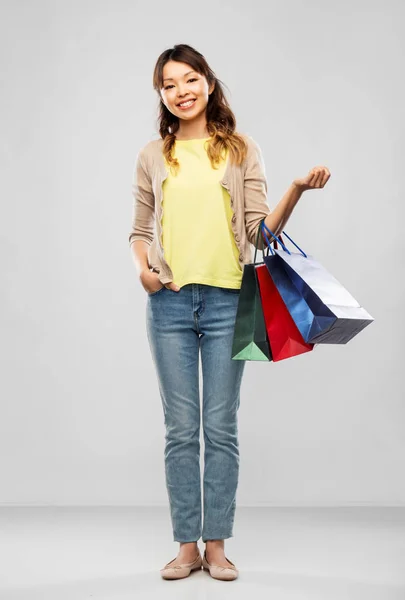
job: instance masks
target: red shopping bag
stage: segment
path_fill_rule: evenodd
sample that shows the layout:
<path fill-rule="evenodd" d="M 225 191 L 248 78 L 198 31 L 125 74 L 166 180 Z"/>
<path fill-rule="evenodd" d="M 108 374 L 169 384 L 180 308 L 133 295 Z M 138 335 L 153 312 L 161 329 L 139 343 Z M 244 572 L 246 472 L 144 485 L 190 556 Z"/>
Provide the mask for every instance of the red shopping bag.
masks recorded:
<path fill-rule="evenodd" d="M 266 265 L 258 265 L 256 269 L 257 280 L 258 280 L 262 306 L 266 328 L 272 356 L 274 362 L 312 351 L 315 345 L 314 343 L 306 343 L 285 304 L 273 281 Z"/>

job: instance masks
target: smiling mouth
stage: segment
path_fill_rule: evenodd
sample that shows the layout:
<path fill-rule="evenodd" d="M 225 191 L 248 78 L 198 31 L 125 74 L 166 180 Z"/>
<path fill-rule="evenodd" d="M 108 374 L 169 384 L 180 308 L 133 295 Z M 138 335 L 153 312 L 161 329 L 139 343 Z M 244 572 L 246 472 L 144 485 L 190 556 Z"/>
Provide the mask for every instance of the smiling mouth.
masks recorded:
<path fill-rule="evenodd" d="M 187 102 L 178 104 L 177 105 L 178 108 L 188 108 L 194 105 L 196 99 L 192 99 L 188 101 Z M 183 104 L 183 106 L 181 105 Z"/>

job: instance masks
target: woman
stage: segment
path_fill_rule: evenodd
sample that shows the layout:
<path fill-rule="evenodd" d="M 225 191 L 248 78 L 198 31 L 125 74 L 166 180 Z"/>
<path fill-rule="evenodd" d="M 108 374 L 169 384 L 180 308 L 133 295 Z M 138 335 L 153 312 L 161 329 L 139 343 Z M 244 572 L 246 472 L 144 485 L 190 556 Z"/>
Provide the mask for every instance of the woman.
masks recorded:
<path fill-rule="evenodd" d="M 147 294 L 146 318 L 148 339 L 157 374 L 166 430 L 165 472 L 174 540 L 180 542 L 178 555 L 161 570 L 162 577 L 168 579 L 185 577 L 203 565 L 214 578 L 230 580 L 238 576 L 238 569 L 225 555 L 224 540 L 232 537 L 239 469 L 237 413 L 240 401 L 240 388 L 245 362 L 231 359 L 232 339 L 244 264 L 252 262 L 252 246 L 262 219 L 276 235 L 283 229 L 303 190 L 323 187 L 330 176 L 327 167 L 314 167 L 305 179 L 295 179 L 271 215 L 267 201 L 267 184 L 260 147 L 250 136 L 235 132 L 236 122 L 220 83 L 202 55 L 189 45 L 181 44 L 163 52 L 156 63 L 153 81 L 160 103 L 159 127 L 160 139 L 150 142 L 138 152 L 133 184 L 134 206 L 132 227 L 129 240 L 140 281 Z M 201 357 L 203 386 L 202 415 L 204 437 L 203 520 L 201 515 L 199 353 Z M 197 547 L 200 536 L 206 545 L 203 559 Z M 263 249 L 264 239 L 260 238 L 258 248 Z"/>

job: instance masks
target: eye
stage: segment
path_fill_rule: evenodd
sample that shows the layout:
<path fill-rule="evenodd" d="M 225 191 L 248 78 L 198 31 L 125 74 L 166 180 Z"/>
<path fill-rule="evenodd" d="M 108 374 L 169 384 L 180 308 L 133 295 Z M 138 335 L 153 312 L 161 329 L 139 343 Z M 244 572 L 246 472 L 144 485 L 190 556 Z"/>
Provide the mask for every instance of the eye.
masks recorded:
<path fill-rule="evenodd" d="M 191 81 L 197 81 L 197 78 L 190 78 L 187 82 L 187 83 Z M 164 89 L 166 90 L 174 86 L 171 84 L 167 86 Z"/>

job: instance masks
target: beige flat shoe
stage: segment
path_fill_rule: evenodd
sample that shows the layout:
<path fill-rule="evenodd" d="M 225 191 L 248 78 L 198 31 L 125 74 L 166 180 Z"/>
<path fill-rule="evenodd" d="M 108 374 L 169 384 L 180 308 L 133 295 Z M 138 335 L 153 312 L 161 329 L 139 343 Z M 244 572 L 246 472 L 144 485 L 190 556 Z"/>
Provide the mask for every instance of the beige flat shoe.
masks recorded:
<path fill-rule="evenodd" d="M 223 580 L 233 580 L 237 578 L 239 573 L 238 570 L 232 562 L 226 557 L 225 557 L 232 566 L 233 567 L 224 567 L 216 565 L 210 564 L 206 559 L 206 553 L 204 550 L 204 555 L 202 561 L 203 569 L 208 570 L 212 578 Z"/>
<path fill-rule="evenodd" d="M 165 579 L 176 579 L 188 577 L 193 570 L 201 569 L 202 564 L 202 560 L 200 552 L 198 552 L 198 556 L 193 562 L 189 563 L 185 563 L 178 565 L 170 566 L 172 562 L 176 560 L 177 557 L 168 563 L 164 568 L 160 570 L 161 576 Z"/>

